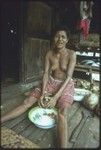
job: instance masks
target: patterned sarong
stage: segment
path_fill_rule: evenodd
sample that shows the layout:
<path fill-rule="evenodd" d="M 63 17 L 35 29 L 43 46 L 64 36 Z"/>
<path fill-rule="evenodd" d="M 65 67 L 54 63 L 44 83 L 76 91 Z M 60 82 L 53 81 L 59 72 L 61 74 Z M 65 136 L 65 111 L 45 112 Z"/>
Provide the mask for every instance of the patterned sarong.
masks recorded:
<path fill-rule="evenodd" d="M 60 98 L 58 99 L 57 104 L 57 105 L 59 108 L 63 108 L 68 106 L 73 103 L 74 93 L 74 84 L 73 79 L 71 79 L 63 91 Z M 51 76 L 50 76 L 49 80 L 46 86 L 46 92 L 53 95 L 59 90 L 63 83 L 63 81 L 55 79 Z M 35 88 L 34 91 L 31 92 L 31 96 L 35 97 L 35 98 L 39 99 L 41 95 L 41 88 Z"/>

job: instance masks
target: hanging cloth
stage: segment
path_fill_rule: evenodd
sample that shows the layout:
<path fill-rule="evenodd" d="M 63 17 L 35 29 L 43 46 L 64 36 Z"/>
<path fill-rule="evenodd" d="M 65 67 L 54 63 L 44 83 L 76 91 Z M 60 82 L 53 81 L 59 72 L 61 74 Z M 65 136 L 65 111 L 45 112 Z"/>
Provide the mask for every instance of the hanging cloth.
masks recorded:
<path fill-rule="evenodd" d="M 81 1 L 80 4 L 80 18 L 81 16 L 80 25 L 80 29 L 82 29 L 82 33 L 84 40 L 88 38 L 90 26 L 90 24 L 92 16 L 92 3 L 93 5 L 92 1 L 89 2 L 85 1 Z"/>

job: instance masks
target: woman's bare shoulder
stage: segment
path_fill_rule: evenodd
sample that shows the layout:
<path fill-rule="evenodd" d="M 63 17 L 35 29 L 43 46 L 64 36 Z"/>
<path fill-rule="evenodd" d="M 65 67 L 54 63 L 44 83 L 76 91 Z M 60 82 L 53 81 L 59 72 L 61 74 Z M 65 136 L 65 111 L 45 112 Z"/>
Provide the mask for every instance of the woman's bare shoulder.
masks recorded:
<path fill-rule="evenodd" d="M 52 57 L 52 50 L 48 50 L 46 56 L 50 57 L 51 55 Z"/>
<path fill-rule="evenodd" d="M 75 50 L 69 49 L 69 58 L 72 59 L 76 59 L 76 54 Z"/>
<path fill-rule="evenodd" d="M 69 49 L 69 54 L 72 55 L 76 55 L 76 54 L 75 50 Z"/>

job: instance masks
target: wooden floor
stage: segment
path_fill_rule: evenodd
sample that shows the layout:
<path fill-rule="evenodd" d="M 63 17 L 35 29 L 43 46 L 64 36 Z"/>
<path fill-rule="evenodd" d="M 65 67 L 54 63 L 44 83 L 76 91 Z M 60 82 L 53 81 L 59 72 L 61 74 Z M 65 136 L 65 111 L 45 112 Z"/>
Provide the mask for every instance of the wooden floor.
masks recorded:
<path fill-rule="evenodd" d="M 99 117 L 91 113 L 90 112 L 90 111 L 85 108 L 78 102 L 74 102 L 71 108 L 69 108 L 68 113 L 69 118 L 68 122 L 69 130 L 69 148 L 97 148 L 99 145 L 100 140 L 99 139 L 100 127 Z M 25 137 L 34 143 L 38 144 L 41 148 L 55 148 L 57 147 L 56 138 L 57 140 L 56 127 L 49 129 L 41 129 L 37 127 L 32 123 L 29 120 L 27 115 L 29 110 L 28 111 L 19 117 L 17 117 L 17 118 L 2 124 L 2 126 L 5 126 L 11 129 L 17 133 Z M 25 98 L 24 94 L 24 90 L 21 90 L 21 88 L 20 84 L 15 84 L 17 85 L 12 85 L 8 87 L 2 88 L 1 94 L 1 115 L 2 115 L 9 111 L 20 104 L 24 99 Z"/>

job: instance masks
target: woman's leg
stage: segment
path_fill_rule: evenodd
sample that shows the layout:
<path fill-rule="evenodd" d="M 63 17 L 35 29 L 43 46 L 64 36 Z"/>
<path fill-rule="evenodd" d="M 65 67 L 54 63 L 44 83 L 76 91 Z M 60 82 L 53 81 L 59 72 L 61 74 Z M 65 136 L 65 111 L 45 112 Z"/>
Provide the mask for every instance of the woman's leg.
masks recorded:
<path fill-rule="evenodd" d="M 65 108 L 63 109 L 58 111 L 58 122 L 57 126 L 58 132 L 58 144 L 59 148 L 67 148 L 68 146 L 68 131 L 67 116 L 67 108 Z"/>
<path fill-rule="evenodd" d="M 2 123 L 11 119 L 13 119 L 19 116 L 24 113 L 24 112 L 28 110 L 28 108 L 29 108 L 38 100 L 32 97 L 28 97 L 30 98 L 25 99 L 23 103 L 19 106 L 13 110 L 9 112 L 3 116 L 1 118 L 1 123 Z"/>

